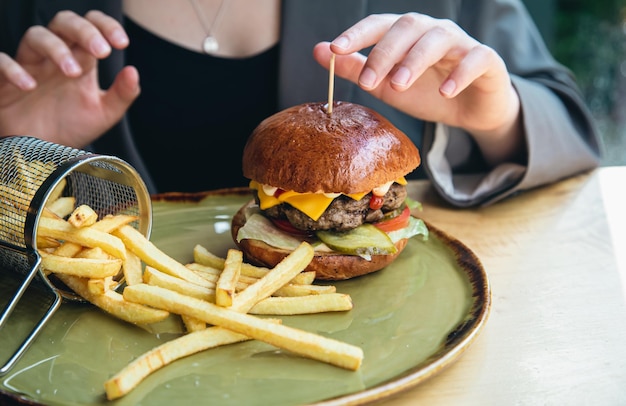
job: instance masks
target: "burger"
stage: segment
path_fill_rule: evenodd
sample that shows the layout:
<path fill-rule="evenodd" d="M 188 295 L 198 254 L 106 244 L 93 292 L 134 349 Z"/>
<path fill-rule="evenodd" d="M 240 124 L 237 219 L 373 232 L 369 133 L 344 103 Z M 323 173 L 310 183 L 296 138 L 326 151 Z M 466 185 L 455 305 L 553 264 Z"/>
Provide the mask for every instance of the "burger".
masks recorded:
<path fill-rule="evenodd" d="M 334 102 L 331 110 L 325 103 L 306 103 L 285 109 L 265 119 L 253 130 L 243 150 L 242 165 L 243 175 L 249 179 L 254 197 L 237 212 L 232 220 L 232 237 L 249 262 L 272 268 L 303 241 L 311 243 L 315 249 L 314 258 L 305 270 L 315 271 L 317 280 L 343 280 L 378 271 L 394 261 L 406 246 L 408 239 L 416 235 L 427 236 L 428 230 L 424 222 L 412 216 L 410 211 L 420 204 L 407 197 L 405 176 L 420 165 L 419 149 L 405 134 L 372 109 L 348 102 Z"/>

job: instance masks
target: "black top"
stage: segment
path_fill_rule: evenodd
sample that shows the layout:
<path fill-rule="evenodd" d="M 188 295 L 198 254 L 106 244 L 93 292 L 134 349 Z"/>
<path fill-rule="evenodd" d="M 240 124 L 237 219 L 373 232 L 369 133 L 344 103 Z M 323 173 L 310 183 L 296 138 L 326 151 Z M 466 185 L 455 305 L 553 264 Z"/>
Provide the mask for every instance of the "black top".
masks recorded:
<path fill-rule="evenodd" d="M 241 156 L 247 138 L 255 127 L 266 117 L 276 112 L 277 100 L 278 46 L 248 58 L 220 58 L 194 52 L 171 43 L 147 31 L 127 18 L 126 29 L 131 40 L 126 52 L 127 63 L 139 69 L 141 93 L 129 110 L 129 120 L 136 143 L 156 184 L 158 192 L 178 191 L 190 192 L 237 186 L 245 186 L 249 183 L 243 176 L 241 170 L 241 159 L 221 159 L 223 151 L 232 150 L 225 155 Z M 185 173 L 184 177 L 174 175 L 173 168 L 178 168 L 177 173 Z"/>

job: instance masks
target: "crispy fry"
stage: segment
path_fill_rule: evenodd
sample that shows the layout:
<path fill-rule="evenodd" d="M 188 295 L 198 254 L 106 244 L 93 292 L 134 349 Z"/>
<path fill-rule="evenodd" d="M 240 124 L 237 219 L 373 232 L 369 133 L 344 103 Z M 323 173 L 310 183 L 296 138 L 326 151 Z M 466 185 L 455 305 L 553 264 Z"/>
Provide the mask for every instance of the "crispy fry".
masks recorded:
<path fill-rule="evenodd" d="M 215 303 L 215 290 L 197 285 L 179 278 L 169 275 L 149 266 L 146 266 L 143 276 L 143 281 L 148 284 L 156 286 L 164 287 L 189 296 Z"/>
<path fill-rule="evenodd" d="M 77 258 L 81 258 L 102 259 L 110 259 L 113 257 L 107 253 L 99 247 L 92 248 L 84 248 L 74 256 Z"/>
<path fill-rule="evenodd" d="M 121 269 L 122 262 L 119 258 L 109 259 L 77 258 L 59 256 L 41 251 L 41 267 L 50 272 L 72 275 L 80 277 L 93 278 L 103 278 L 117 275 Z"/>
<path fill-rule="evenodd" d="M 195 245 L 193 250 L 194 262 L 201 265 L 207 266 L 214 269 L 222 270 L 224 266 L 225 260 L 207 250 L 207 249 L 200 244 Z M 257 279 L 263 277 L 271 269 L 263 267 L 259 267 L 248 263 L 242 263 L 241 272 L 242 276 L 252 277 Z M 302 272 L 294 277 L 291 283 L 296 284 L 311 284 L 315 277 L 315 271 L 308 271 L 306 272 Z"/>
<path fill-rule="evenodd" d="M 294 276 L 290 282 L 291 284 L 302 285 L 309 285 L 313 283 L 315 279 L 316 274 L 315 271 L 303 271 L 298 274 L 299 275 Z"/>
<path fill-rule="evenodd" d="M 135 324 L 149 324 L 163 321 L 170 313 L 162 309 L 158 309 L 124 300 L 123 296 L 115 291 L 109 290 L 101 295 L 93 294 L 89 289 L 87 279 L 69 275 L 57 274 L 58 278 L 79 295 L 96 306 L 122 320 Z"/>
<path fill-rule="evenodd" d="M 199 285 L 203 287 L 207 285 L 206 281 L 177 261 L 160 250 L 138 231 L 129 225 L 125 225 L 113 231 L 113 234 L 121 239 L 128 248 L 132 251 L 145 263 L 161 271 Z"/>
<path fill-rule="evenodd" d="M 139 284 L 124 288 L 123 296 L 127 300 L 163 309 L 173 313 L 189 315 L 213 325 L 220 326 L 239 333 L 306 357 L 326 362 L 333 365 L 351 370 L 357 370 L 362 363 L 363 353 L 361 348 L 323 336 L 286 326 L 272 324 L 261 318 L 231 310 L 166 289 L 145 284 Z"/>
<path fill-rule="evenodd" d="M 194 260 L 195 263 L 213 268 L 221 271 L 224 267 L 226 260 L 210 252 L 204 247 L 200 245 L 196 245 L 193 250 Z M 242 263 L 241 275 L 259 278 L 265 275 L 269 270 L 269 268 L 258 267 L 247 263 Z"/>
<path fill-rule="evenodd" d="M 193 271 L 205 280 L 216 283 L 222 271 L 223 270 L 207 266 L 196 263 L 189 263 L 184 266 Z"/>
<path fill-rule="evenodd" d="M 110 233 L 115 230 L 122 226 L 127 225 L 137 220 L 137 216 L 125 215 L 107 215 L 102 218 L 91 227 L 92 229 L 108 233 Z"/>
<path fill-rule="evenodd" d="M 78 228 L 94 225 L 98 218 L 98 214 L 89 206 L 84 204 L 75 208 L 69 216 L 68 221 L 71 225 Z"/>
<path fill-rule="evenodd" d="M 304 296 L 286 297 L 269 297 L 259 302 L 252 307 L 249 312 L 250 314 L 267 315 L 293 315 L 352 310 L 353 304 L 350 295 L 338 293 L 328 293 L 330 294 Z"/>
<path fill-rule="evenodd" d="M 142 282 L 143 276 L 142 277 L 143 272 L 141 259 L 133 252 L 128 249 L 126 253 L 126 258 L 123 262 L 122 268 L 125 280 L 127 285 L 133 285 Z"/>
<path fill-rule="evenodd" d="M 50 193 L 47 200 L 46 205 L 47 206 L 51 204 L 60 198 L 61 198 L 67 184 L 67 182 L 66 178 L 62 178 Z"/>
<path fill-rule="evenodd" d="M 332 285 L 305 285 L 289 284 L 283 286 L 275 291 L 272 296 L 284 296 L 288 297 L 293 296 L 302 296 L 319 294 L 336 293 L 336 286 Z"/>
<path fill-rule="evenodd" d="M 219 327 L 211 327 L 203 330 L 191 333 L 165 343 L 144 354 L 130 363 L 129 365 L 105 382 L 105 389 L 108 400 L 118 399 L 128 393 L 150 374 L 174 361 L 204 350 L 233 343 L 249 340 L 247 336 Z"/>
<path fill-rule="evenodd" d="M 194 272 L 205 281 L 204 287 L 211 289 L 215 289 L 220 275 L 221 271 L 216 269 L 195 263 L 190 263 L 185 266 Z M 250 284 L 254 283 L 259 279 L 244 276 L 240 276 L 238 281 L 236 285 L 236 291 L 241 291 L 247 288 Z"/>
<path fill-rule="evenodd" d="M 37 237 L 37 248 L 39 249 L 54 248 L 58 248 L 61 244 L 58 240 L 47 237 Z"/>
<path fill-rule="evenodd" d="M 59 218 L 64 218 L 72 213 L 75 207 L 76 199 L 73 197 L 61 197 L 53 201 L 49 201 L 46 206 L 44 212 L 48 211 L 53 213 Z"/>
<path fill-rule="evenodd" d="M 230 307 L 233 303 L 233 297 L 235 296 L 236 286 L 239 279 L 243 259 L 243 255 L 241 251 L 233 249 L 229 249 L 223 270 L 216 284 L 216 304 L 223 307 Z"/>
<path fill-rule="evenodd" d="M 54 250 L 54 254 L 60 256 L 69 257 L 73 257 L 82 251 L 83 247 L 81 245 L 71 242 L 63 242 L 59 247 Z"/>
<path fill-rule="evenodd" d="M 181 315 L 181 318 L 185 327 L 186 331 L 189 333 L 197 331 L 203 330 L 207 327 L 205 322 L 203 321 L 190 316 L 185 315 Z"/>
<path fill-rule="evenodd" d="M 117 286 L 117 282 L 111 277 L 103 278 L 94 279 L 96 278 L 91 278 L 87 280 L 87 287 L 90 292 L 95 295 L 102 295 L 107 291 L 113 289 Z"/>
<path fill-rule="evenodd" d="M 72 226 L 64 220 L 41 217 L 38 224 L 38 232 L 41 236 L 55 238 L 64 241 L 68 241 L 89 247 L 100 247 L 117 258 L 121 259 L 125 259 L 126 248 L 120 239 L 112 235 L 102 231 L 88 227 L 77 229 Z"/>
<path fill-rule="evenodd" d="M 307 243 L 301 243 L 300 246 L 293 251 L 256 283 L 252 284 L 238 294 L 233 303 L 232 308 L 237 311 L 246 312 L 255 304 L 261 300 L 272 295 L 275 291 L 283 286 L 296 275 L 302 271 L 312 260 L 314 252 L 312 246 Z"/>

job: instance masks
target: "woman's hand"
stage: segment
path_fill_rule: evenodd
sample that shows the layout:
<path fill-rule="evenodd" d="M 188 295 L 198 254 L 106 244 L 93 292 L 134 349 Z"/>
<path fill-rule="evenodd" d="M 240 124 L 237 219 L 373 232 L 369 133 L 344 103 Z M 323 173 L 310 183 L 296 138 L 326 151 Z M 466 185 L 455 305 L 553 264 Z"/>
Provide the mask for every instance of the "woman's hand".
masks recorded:
<path fill-rule="evenodd" d="M 26 32 L 19 45 L 15 60 L 0 52 L 0 135 L 31 135 L 42 139 L 77 148 L 83 148 L 120 120 L 132 102 L 139 94 L 139 75 L 134 67 L 126 67 L 120 71 L 108 91 L 101 89 L 98 82 L 97 61 L 110 55 L 112 48 L 123 49 L 128 45 L 128 38 L 120 23 L 99 11 L 90 11 L 84 18 L 70 11 L 62 11 L 57 14 L 47 27 L 33 26 Z"/>
<path fill-rule="evenodd" d="M 523 148 L 523 136 L 519 98 L 511 82 L 505 63 L 495 51 L 472 38 L 457 25 L 449 20 L 440 20 L 416 13 L 402 15 L 370 15 L 346 30 L 330 44 L 326 42 L 315 45 L 314 56 L 320 64 L 328 68 L 331 52 L 336 54 L 335 74 L 356 83 L 363 89 L 398 109 L 417 118 L 463 128 L 474 136 L 487 161 L 493 165 L 516 157 Z M 358 52 L 373 45 L 367 58 Z"/>

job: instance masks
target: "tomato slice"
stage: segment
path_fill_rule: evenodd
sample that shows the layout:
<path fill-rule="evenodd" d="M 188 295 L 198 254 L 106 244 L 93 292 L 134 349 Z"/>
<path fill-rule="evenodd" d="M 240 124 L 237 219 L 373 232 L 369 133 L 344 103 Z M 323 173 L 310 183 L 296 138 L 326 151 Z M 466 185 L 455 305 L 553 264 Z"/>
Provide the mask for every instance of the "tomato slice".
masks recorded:
<path fill-rule="evenodd" d="M 387 232 L 395 231 L 406 227 L 409 223 L 410 214 L 410 210 L 407 205 L 399 215 L 390 219 L 378 222 L 372 224 L 382 231 Z"/>
<path fill-rule="evenodd" d="M 302 230 L 295 228 L 288 220 L 280 219 L 276 219 L 272 218 L 271 220 L 274 225 L 280 230 L 295 236 L 304 237 L 309 237 L 312 233 Z"/>

